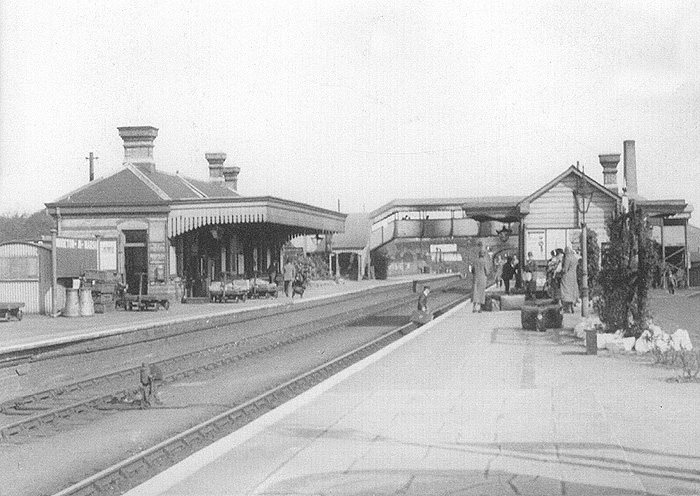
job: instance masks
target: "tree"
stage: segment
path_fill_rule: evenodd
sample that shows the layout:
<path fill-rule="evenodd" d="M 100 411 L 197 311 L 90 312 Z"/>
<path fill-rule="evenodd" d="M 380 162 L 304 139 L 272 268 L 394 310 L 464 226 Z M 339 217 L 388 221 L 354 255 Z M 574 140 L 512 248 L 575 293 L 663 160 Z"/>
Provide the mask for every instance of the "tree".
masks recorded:
<path fill-rule="evenodd" d="M 375 278 L 380 280 L 387 279 L 388 275 L 388 268 L 390 260 L 390 257 L 386 249 L 382 248 L 379 248 L 372 253 L 371 257 L 375 272 Z"/>
<path fill-rule="evenodd" d="M 596 306 L 601 320 L 611 333 L 622 328 L 627 336 L 638 337 L 644 329 L 650 317 L 649 302 L 649 293 L 654 272 L 658 265 L 658 259 L 651 236 L 651 228 L 644 218 L 641 210 L 631 201 L 629 212 L 622 213 L 612 218 L 607 224 L 607 228 L 610 242 L 603 252 L 602 267 L 597 281 L 600 287 L 600 297 Z"/>
<path fill-rule="evenodd" d="M 54 226 L 54 222 L 45 209 L 32 214 L 8 214 L 0 216 L 0 243 L 18 240 L 39 240 L 43 236 L 50 236 L 50 231 Z"/>

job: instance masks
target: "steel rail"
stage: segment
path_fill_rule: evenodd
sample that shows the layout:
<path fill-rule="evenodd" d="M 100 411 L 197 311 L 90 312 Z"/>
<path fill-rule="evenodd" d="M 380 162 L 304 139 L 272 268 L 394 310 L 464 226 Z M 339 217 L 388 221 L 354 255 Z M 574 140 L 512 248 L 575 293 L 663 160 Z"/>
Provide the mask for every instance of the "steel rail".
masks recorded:
<path fill-rule="evenodd" d="M 134 367 L 79 382 L 16 399 L 3 405 L 3 413 L 15 415 L 36 411 L 40 412 L 4 426 L 0 427 L 0 440 L 11 441 L 21 435 L 30 433 L 63 419 L 95 409 L 106 409 L 107 404 L 115 399 L 120 400 L 138 395 L 138 387 L 118 390 L 81 399 L 57 408 L 43 408 L 35 404 L 43 400 L 55 401 L 64 395 L 83 390 L 88 387 L 136 377 L 140 367 Z M 217 368 L 297 342 L 354 322 L 380 310 L 386 311 L 404 305 L 415 297 L 411 296 L 395 299 L 388 307 L 386 302 L 367 306 L 359 312 L 338 321 L 338 315 L 323 319 L 329 324 L 321 324 L 312 331 L 299 334 L 292 334 L 290 338 L 252 349 L 239 354 L 230 355 L 164 376 L 164 383 L 169 383 Z M 208 348 L 197 350 L 156 362 L 163 369 L 195 359 L 227 352 L 231 348 L 239 346 L 241 342 L 251 341 L 285 333 L 292 333 L 299 329 L 309 327 L 307 323 L 272 331 Z M 7 413 L 10 408 L 18 409 L 21 413 Z"/>
<path fill-rule="evenodd" d="M 96 496 L 111 493 L 120 493 L 134 487 L 133 480 L 143 481 L 182 460 L 193 453 L 236 430 L 246 424 L 323 381 L 329 377 L 368 356 L 417 328 L 416 324 L 410 323 L 392 330 L 375 339 L 267 391 L 237 406 L 112 466 L 86 479 L 58 492 L 53 496 Z M 466 295 L 436 309 L 433 315 L 441 315 L 471 297 Z"/>

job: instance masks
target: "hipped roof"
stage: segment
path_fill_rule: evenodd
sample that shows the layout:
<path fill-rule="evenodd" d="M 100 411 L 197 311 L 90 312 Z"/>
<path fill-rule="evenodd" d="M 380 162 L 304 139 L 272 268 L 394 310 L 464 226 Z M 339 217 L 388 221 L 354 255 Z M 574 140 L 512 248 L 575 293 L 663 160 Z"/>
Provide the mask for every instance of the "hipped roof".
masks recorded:
<path fill-rule="evenodd" d="M 93 181 L 53 202 L 46 206 L 91 205 L 135 205 L 162 204 L 172 201 L 205 198 L 235 198 L 241 195 L 228 188 L 224 182 L 209 183 L 159 171 L 150 171 L 144 167 L 127 164 L 123 169 L 105 178 Z"/>

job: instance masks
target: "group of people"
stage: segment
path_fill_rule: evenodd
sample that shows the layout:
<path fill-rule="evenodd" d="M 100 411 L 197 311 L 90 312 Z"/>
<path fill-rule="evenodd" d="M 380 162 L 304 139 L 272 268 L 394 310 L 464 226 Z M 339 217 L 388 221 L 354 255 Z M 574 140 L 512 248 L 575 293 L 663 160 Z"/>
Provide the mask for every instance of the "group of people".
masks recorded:
<path fill-rule="evenodd" d="M 302 282 L 303 278 L 298 272 L 294 263 L 289 259 L 284 265 L 281 274 L 278 270 L 277 263 L 273 261 L 267 270 L 269 283 L 283 282 L 284 290 L 286 296 L 289 297 L 294 281 Z"/>
<path fill-rule="evenodd" d="M 494 264 L 496 272 L 495 276 L 497 288 L 504 287 L 506 294 L 510 294 L 511 288 L 511 281 L 513 281 L 515 289 L 519 289 L 524 288 L 527 297 L 534 297 L 534 293 L 536 288 L 536 280 L 537 264 L 532 252 L 528 252 L 528 257 L 522 267 L 517 256 L 504 255 L 506 256 L 497 255 Z"/>
<path fill-rule="evenodd" d="M 550 297 L 562 304 L 564 312 L 573 313 L 575 304 L 579 299 L 579 291 L 577 269 L 580 258 L 570 246 L 565 249 L 559 249 L 551 251 L 551 257 L 547 263 L 546 276 L 546 289 Z M 537 285 L 537 263 L 532 252 L 528 252 L 526 260 L 522 267 L 517 257 L 508 255 L 503 256 L 497 255 L 493 263 L 495 271 L 496 286 L 505 288 L 506 295 L 511 293 L 511 283 L 513 281 L 516 289 L 524 289 L 526 299 L 534 299 Z M 473 312 L 480 312 L 485 302 L 485 291 L 491 264 L 485 250 L 480 250 L 477 260 L 470 268 L 473 276 L 473 290 L 472 294 Z"/>

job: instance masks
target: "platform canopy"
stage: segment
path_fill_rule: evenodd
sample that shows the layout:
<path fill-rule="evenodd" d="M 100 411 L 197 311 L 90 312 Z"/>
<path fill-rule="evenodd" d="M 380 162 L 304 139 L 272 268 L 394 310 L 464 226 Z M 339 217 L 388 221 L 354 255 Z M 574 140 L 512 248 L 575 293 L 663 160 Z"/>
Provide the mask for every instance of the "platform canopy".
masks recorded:
<path fill-rule="evenodd" d="M 295 235 L 340 232 L 344 231 L 346 214 L 274 197 L 267 196 L 263 197 L 241 197 L 229 199 L 212 199 L 190 200 L 171 203 L 168 218 L 168 237 L 174 237 L 191 230 L 208 225 L 267 223 L 290 227 Z"/>

